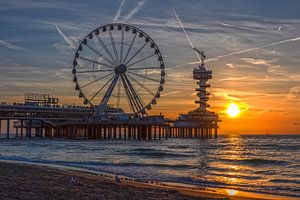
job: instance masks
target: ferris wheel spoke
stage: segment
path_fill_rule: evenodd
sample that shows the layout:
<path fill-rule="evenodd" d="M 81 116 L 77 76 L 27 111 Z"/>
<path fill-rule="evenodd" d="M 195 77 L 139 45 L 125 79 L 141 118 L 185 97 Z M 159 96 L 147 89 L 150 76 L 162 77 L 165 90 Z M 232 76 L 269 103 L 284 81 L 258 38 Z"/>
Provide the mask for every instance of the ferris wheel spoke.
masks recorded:
<path fill-rule="evenodd" d="M 120 57 L 120 61 L 123 62 L 123 56 L 124 42 L 124 28 L 122 29 L 121 38 L 121 42 Z"/>
<path fill-rule="evenodd" d="M 133 99 L 136 103 L 136 104 L 139 109 L 140 112 L 144 107 L 143 103 L 140 97 L 134 88 L 131 84 L 129 80 L 126 75 L 125 73 L 124 75 L 123 75 L 126 82 L 129 87 L 130 92 L 131 91 L 133 98 Z"/>
<path fill-rule="evenodd" d="M 144 78 L 155 82 L 159 82 L 161 80 L 159 80 L 145 76 L 146 75 L 139 74 L 132 72 L 129 71 L 127 72 L 136 76 L 138 76 L 142 78 Z"/>
<path fill-rule="evenodd" d="M 107 47 L 104 43 L 102 39 L 101 39 L 99 35 L 96 36 L 99 42 L 100 42 L 107 54 L 110 58 L 112 63 L 113 63 L 115 59 L 114 58 L 111 53 Z"/>
<path fill-rule="evenodd" d="M 155 96 L 155 93 L 144 85 L 134 78 L 132 76 L 128 75 L 128 77 L 129 79 L 134 81 L 136 83 L 146 91 L 150 94 L 154 96 Z"/>
<path fill-rule="evenodd" d="M 130 65 L 127 65 L 127 68 L 129 68 L 129 67 L 141 62 L 150 58 L 154 56 L 155 56 L 155 52 L 154 54 L 147 56 L 131 64 L 127 63 Z"/>
<path fill-rule="evenodd" d="M 115 60 L 118 60 L 119 59 L 118 56 L 117 50 L 115 44 L 114 39 L 112 35 L 112 33 L 109 29 L 108 33 L 109 31 L 109 36 L 112 43 L 114 53 L 115 57 Z"/>
<path fill-rule="evenodd" d="M 79 56 L 78 58 L 82 59 L 83 60 L 91 62 L 97 64 L 111 68 L 112 68 L 114 67 L 105 63 L 100 62 L 96 60 L 94 60 L 90 58 Z"/>
<path fill-rule="evenodd" d="M 135 34 L 132 40 L 128 49 L 127 50 L 126 56 L 125 57 L 123 61 L 123 63 L 126 61 L 129 54 L 133 45 L 133 43 L 134 43 L 137 36 L 137 34 Z"/>
<path fill-rule="evenodd" d="M 136 53 L 126 62 L 126 59 L 125 61 L 126 63 L 124 64 L 126 65 L 140 52 L 147 44 L 148 43 L 143 43 L 145 44 L 141 47 L 140 48 L 137 52 L 136 50 Z"/>
<path fill-rule="evenodd" d="M 80 71 L 75 72 L 77 73 L 87 73 L 100 72 L 111 72 L 115 70 L 112 69 L 110 70 L 90 70 Z"/>
<path fill-rule="evenodd" d="M 114 74 L 115 73 L 110 73 L 110 74 L 103 76 L 97 79 L 82 86 L 81 85 L 81 89 L 90 85 L 96 82 L 104 79 Z"/>
<path fill-rule="evenodd" d="M 111 61 L 102 54 L 99 52 L 93 47 L 88 44 L 85 45 L 96 54 L 100 56 L 102 58 L 107 62 L 112 65 L 113 64 L 112 61 Z"/>
<path fill-rule="evenodd" d="M 89 101 L 91 102 L 105 87 L 110 83 L 108 82 L 111 82 L 115 76 L 112 77 L 99 89 Z"/>

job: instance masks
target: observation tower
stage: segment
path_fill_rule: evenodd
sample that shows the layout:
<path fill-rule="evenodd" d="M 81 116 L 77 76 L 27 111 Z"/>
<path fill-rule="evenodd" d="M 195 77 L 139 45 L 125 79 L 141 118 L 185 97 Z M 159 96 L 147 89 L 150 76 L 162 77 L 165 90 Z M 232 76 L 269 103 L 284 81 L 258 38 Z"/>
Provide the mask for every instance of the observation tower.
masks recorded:
<path fill-rule="evenodd" d="M 208 82 L 208 80 L 212 79 L 212 71 L 205 68 L 204 60 L 205 56 L 203 52 L 201 52 L 201 64 L 194 68 L 193 73 L 193 79 L 197 80 L 197 84 L 198 86 L 195 90 L 199 99 L 195 100 L 195 104 L 199 104 L 199 110 L 203 112 L 207 111 L 206 108 L 211 106 L 206 102 L 208 102 L 210 93 L 206 89 L 212 86 L 206 82 Z"/>
<path fill-rule="evenodd" d="M 217 138 L 217 131 L 218 127 L 219 117 L 216 113 L 206 109 L 211 106 L 208 103 L 210 93 L 206 90 L 212 86 L 208 82 L 212 77 L 212 71 L 207 69 L 205 65 L 204 61 L 206 57 L 203 52 L 196 49 L 194 49 L 200 59 L 201 63 L 193 69 L 193 79 L 197 81 L 197 86 L 195 90 L 197 94 L 198 99 L 195 100 L 195 103 L 199 105 L 196 109 L 191 111 L 186 114 L 180 114 L 177 120 L 173 124 L 173 132 L 180 138 L 184 138 L 188 137 L 193 138 Z"/>

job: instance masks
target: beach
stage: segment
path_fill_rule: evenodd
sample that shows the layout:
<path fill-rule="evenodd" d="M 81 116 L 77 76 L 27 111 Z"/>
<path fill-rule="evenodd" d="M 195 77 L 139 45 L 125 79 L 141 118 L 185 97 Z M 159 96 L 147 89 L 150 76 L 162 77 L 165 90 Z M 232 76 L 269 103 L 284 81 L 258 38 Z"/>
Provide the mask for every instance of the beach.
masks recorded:
<path fill-rule="evenodd" d="M 112 199 L 160 199 L 164 200 L 171 199 L 213 199 L 211 198 L 187 196 L 173 190 L 158 189 L 141 187 L 135 187 L 103 178 L 85 173 L 56 169 L 43 166 L 32 165 L 1 162 L 0 165 L 0 199 L 50 199 Z"/>
<path fill-rule="evenodd" d="M 41 171 L 40 169 L 54 170 L 64 174 L 69 173 L 79 174 L 92 179 L 102 179 L 115 183 L 115 174 L 122 180 L 118 185 L 123 185 L 137 187 L 142 189 L 148 188 L 150 192 L 154 189 L 175 190 L 188 196 L 238 199 L 252 198 L 261 199 L 299 199 L 299 158 L 299 136 L 255 136 L 219 137 L 218 142 L 211 140 L 200 141 L 196 140 L 181 140 L 171 139 L 153 142 L 143 141 L 138 142 L 132 141 L 107 141 L 55 140 L 41 139 L 35 138 L 30 140 L 9 139 L 11 140 L 0 139 L 0 162 L 28 165 L 34 167 L 38 167 L 33 174 Z M 17 174 L 30 182 L 31 177 L 24 178 L 28 167 L 17 170 Z M 71 176 L 68 175 L 60 184 L 53 183 L 52 185 L 58 185 L 67 186 Z M 8 187 L 5 182 L 6 178 L 1 177 L 1 191 Z M 9 191 L 15 191 L 16 186 L 10 186 Z M 79 189 L 91 193 L 89 188 L 83 188 Z M 25 183 L 21 182 L 15 185 L 24 187 Z M 94 184 L 88 184 L 93 188 L 98 186 Z M 14 172 L 7 173 L 1 170 L 6 176 Z M 28 183 L 30 189 L 34 184 Z M 9 177 L 10 181 L 15 179 Z"/>

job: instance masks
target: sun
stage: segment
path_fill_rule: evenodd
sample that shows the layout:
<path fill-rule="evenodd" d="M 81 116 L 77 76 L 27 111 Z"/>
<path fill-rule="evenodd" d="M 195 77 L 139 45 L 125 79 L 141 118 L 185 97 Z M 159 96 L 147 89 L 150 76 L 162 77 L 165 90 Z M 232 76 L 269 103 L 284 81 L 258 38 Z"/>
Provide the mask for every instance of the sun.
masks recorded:
<path fill-rule="evenodd" d="M 226 111 L 226 112 L 229 116 L 229 117 L 233 118 L 237 117 L 240 113 L 241 112 L 238 105 L 234 103 L 231 103 L 228 107 Z"/>

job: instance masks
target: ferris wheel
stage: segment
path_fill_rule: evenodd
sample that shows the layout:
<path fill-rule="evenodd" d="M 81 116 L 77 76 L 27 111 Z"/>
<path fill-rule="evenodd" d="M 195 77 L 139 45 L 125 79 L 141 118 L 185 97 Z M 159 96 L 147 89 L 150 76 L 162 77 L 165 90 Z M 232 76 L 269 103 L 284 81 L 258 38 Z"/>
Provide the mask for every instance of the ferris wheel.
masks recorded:
<path fill-rule="evenodd" d="M 151 110 L 152 106 L 156 104 L 165 83 L 165 68 L 162 54 L 153 40 L 143 31 L 131 25 L 118 23 L 113 23 L 99 27 L 88 34 L 79 45 L 73 61 L 73 80 L 75 83 L 75 88 L 79 93 L 79 97 L 83 99 L 84 104 L 96 108 L 96 115 L 101 116 L 110 109 L 118 109 L 124 112 L 133 114 L 139 117 L 147 116 L 146 110 Z"/>

